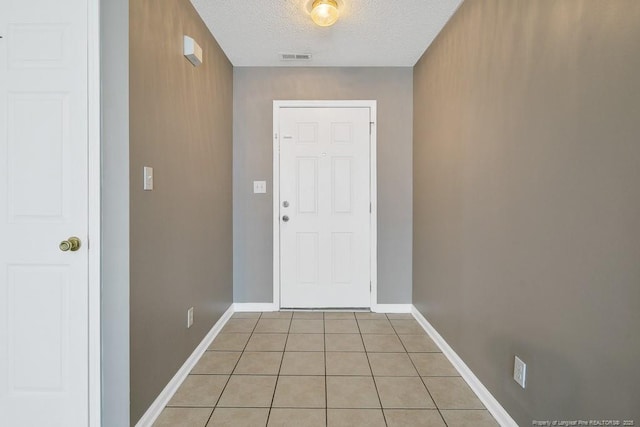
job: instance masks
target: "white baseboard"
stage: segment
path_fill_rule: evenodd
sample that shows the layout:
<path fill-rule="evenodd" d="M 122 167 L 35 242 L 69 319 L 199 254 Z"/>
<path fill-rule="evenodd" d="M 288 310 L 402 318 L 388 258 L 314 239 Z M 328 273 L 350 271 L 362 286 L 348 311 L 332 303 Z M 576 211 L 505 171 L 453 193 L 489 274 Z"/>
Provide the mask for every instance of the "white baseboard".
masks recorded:
<path fill-rule="evenodd" d="M 234 312 L 267 312 L 278 311 L 279 307 L 275 304 L 271 303 L 234 303 Z M 371 307 L 371 312 L 382 313 L 412 313 L 412 304 L 376 304 Z"/>
<path fill-rule="evenodd" d="M 269 312 L 278 311 L 279 309 L 276 304 L 270 303 L 234 303 L 233 305 L 235 312 Z"/>
<path fill-rule="evenodd" d="M 180 386 L 187 377 L 192 369 L 219 333 L 224 326 L 234 313 L 234 303 L 229 308 L 214 325 L 202 341 L 162 391 L 134 427 L 151 427 Z"/>
<path fill-rule="evenodd" d="M 411 313 L 413 308 L 412 304 L 376 304 L 371 307 L 371 312 L 382 313 Z"/>
<path fill-rule="evenodd" d="M 411 312 L 418 322 L 424 329 L 468 384 L 488 410 L 502 427 L 518 427 L 518 425 L 469 368 L 436 330 L 413 305 Z"/>

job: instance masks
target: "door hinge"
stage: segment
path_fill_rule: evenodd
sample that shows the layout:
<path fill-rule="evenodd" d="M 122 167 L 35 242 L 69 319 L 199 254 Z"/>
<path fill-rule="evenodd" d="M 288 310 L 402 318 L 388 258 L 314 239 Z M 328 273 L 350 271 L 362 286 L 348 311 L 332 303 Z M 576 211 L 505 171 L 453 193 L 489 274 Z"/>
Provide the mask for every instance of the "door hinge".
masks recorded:
<path fill-rule="evenodd" d="M 370 213 L 372 213 L 372 203 L 370 203 Z"/>
<path fill-rule="evenodd" d="M 370 280 L 370 293 L 372 290 L 372 283 Z"/>
<path fill-rule="evenodd" d="M 376 123 L 374 122 L 370 122 L 370 136 L 372 133 L 372 126 Z"/>

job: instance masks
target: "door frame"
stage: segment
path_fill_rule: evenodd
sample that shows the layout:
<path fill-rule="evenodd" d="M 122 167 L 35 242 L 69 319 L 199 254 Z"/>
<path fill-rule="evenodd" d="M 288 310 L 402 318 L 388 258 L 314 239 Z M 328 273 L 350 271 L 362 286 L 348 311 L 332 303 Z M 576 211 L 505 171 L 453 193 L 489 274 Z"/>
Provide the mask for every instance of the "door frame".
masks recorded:
<path fill-rule="evenodd" d="M 101 60 L 101 49 L 100 0 L 87 0 L 88 10 L 87 25 L 88 97 L 88 133 L 87 137 L 88 153 L 88 235 L 87 243 L 88 253 L 88 357 L 88 387 L 89 395 L 87 400 L 89 416 L 88 422 L 91 427 L 101 427 L 102 386 L 101 341 L 101 76 L 100 72 Z"/>
<path fill-rule="evenodd" d="M 280 291 L 280 169 L 280 137 L 279 133 L 280 109 L 285 108 L 370 108 L 370 113 L 370 201 L 371 205 L 370 224 L 370 307 L 372 311 L 377 305 L 377 164 L 377 100 L 329 100 L 325 101 L 313 100 L 273 100 L 273 184 L 272 188 L 273 200 L 273 305 L 276 310 L 281 308 Z"/>

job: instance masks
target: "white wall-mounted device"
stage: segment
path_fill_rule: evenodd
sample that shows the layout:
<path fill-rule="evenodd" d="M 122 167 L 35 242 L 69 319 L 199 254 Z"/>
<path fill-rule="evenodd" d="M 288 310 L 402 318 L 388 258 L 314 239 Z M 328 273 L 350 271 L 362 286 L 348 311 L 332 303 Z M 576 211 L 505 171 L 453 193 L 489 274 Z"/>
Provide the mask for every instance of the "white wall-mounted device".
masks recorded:
<path fill-rule="evenodd" d="M 144 168 L 143 166 L 143 190 L 148 191 L 154 190 L 153 189 L 153 169 L 154 168 L 145 166 Z"/>
<path fill-rule="evenodd" d="M 184 56 L 196 67 L 202 64 L 203 60 L 203 53 L 202 49 L 195 41 L 195 40 L 188 36 L 184 36 Z"/>
<path fill-rule="evenodd" d="M 523 388 L 525 388 L 526 380 L 526 364 L 517 356 L 515 356 L 514 367 L 514 374 L 513 376 L 515 381 Z"/>
<path fill-rule="evenodd" d="M 266 185 L 266 181 L 255 181 L 253 182 L 254 188 L 254 193 L 257 194 L 265 194 L 267 191 Z"/>

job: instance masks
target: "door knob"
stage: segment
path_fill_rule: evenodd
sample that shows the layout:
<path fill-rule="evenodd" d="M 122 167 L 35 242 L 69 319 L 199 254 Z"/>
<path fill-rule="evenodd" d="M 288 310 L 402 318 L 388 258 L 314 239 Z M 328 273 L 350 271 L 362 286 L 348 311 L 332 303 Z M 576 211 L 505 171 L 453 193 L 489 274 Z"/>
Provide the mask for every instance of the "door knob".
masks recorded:
<path fill-rule="evenodd" d="M 81 247 L 81 242 L 79 238 L 75 237 L 71 237 L 67 240 L 62 241 L 59 245 L 60 250 L 64 252 L 69 251 L 75 252 L 76 251 Z"/>
<path fill-rule="evenodd" d="M 284 215 L 282 218 L 282 219 L 284 222 L 288 222 L 290 218 L 288 217 L 290 216 Z"/>

